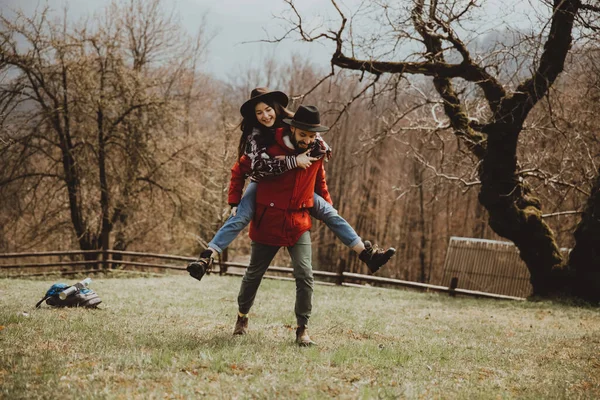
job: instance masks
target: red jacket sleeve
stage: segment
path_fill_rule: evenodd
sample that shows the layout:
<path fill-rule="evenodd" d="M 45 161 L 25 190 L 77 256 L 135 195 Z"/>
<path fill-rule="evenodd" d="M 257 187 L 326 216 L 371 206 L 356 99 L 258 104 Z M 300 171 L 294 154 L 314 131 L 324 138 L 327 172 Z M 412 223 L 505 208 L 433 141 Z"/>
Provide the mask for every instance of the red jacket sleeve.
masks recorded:
<path fill-rule="evenodd" d="M 228 193 L 228 204 L 232 206 L 237 206 L 241 199 L 245 181 L 249 175 L 251 171 L 251 160 L 245 155 L 235 163 L 231 170 L 231 176 L 229 188 Z"/>
<path fill-rule="evenodd" d="M 325 199 L 328 203 L 333 204 L 330 194 L 327 187 L 325 172 L 322 160 L 320 162 L 321 164 L 317 172 L 315 184 L 315 193 L 319 195 Z"/>

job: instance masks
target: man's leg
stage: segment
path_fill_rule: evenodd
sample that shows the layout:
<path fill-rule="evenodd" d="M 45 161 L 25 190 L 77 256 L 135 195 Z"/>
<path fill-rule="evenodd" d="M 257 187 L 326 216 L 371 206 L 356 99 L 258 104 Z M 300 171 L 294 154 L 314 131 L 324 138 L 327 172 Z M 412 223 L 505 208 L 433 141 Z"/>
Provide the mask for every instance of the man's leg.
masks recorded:
<path fill-rule="evenodd" d="M 306 231 L 300 238 L 294 246 L 288 247 L 288 251 L 292 260 L 293 272 L 296 283 L 296 296 L 295 311 L 298 327 L 296 333 L 296 339 L 298 344 L 302 346 L 307 346 L 315 344 L 308 335 L 307 328 L 312 309 L 312 298 L 314 281 L 312 267 L 312 250 L 311 245 L 310 232 Z"/>
<path fill-rule="evenodd" d="M 257 292 L 263 277 L 269 265 L 275 256 L 280 247 L 276 246 L 270 246 L 252 242 L 251 259 L 248 267 L 242 279 L 240 290 L 238 296 L 238 319 L 234 330 L 234 334 L 246 334 L 248 319 L 247 315 L 254 302 Z"/>

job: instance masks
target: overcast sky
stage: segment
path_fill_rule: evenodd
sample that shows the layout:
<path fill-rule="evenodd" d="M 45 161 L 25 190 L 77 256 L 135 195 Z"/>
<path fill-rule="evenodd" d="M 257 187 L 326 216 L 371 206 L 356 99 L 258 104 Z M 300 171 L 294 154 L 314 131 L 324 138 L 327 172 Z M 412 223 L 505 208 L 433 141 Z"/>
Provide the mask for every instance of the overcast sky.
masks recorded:
<path fill-rule="evenodd" d="M 204 15 L 207 14 L 208 30 L 216 34 L 209 48 L 209 57 L 203 67 L 205 71 L 218 78 L 226 80 L 243 71 L 249 66 L 257 66 L 264 58 L 274 54 L 284 57 L 294 52 L 311 58 L 317 64 L 327 68 L 333 49 L 333 43 L 309 44 L 289 40 L 283 44 L 243 43 L 267 38 L 267 33 L 274 36 L 283 32 L 283 21 L 273 17 L 290 8 L 281 0 L 164 0 L 167 7 L 173 7 L 178 14 L 185 29 L 191 34 L 196 33 Z M 88 15 L 105 7 L 111 0 L 0 0 L 0 6 L 3 11 L 21 7 L 27 14 L 47 3 L 55 12 L 60 12 L 68 4 L 69 15 L 75 19 Z M 337 16 L 330 2 L 326 0 L 299 0 L 297 4 L 303 16 L 309 17 L 312 23 Z M 489 17 L 515 7 L 526 22 L 528 1 L 520 0 L 488 0 L 482 3 L 489 7 Z M 363 0 L 337 0 L 343 10 L 349 15 L 349 9 L 355 9 Z M 518 23 L 518 17 L 511 13 L 511 21 Z"/>
<path fill-rule="evenodd" d="M 181 19 L 183 25 L 190 34 L 195 34 L 204 15 L 207 14 L 208 30 L 215 35 L 209 48 L 209 57 L 204 67 L 206 71 L 221 79 L 226 80 L 250 66 L 259 65 L 260 61 L 274 53 L 285 56 L 294 52 L 313 58 L 316 63 L 327 65 L 331 55 L 331 49 L 321 45 L 310 45 L 294 41 L 289 41 L 282 45 L 259 43 L 243 43 L 267 38 L 267 32 L 271 35 L 281 34 L 283 22 L 273 17 L 288 9 L 287 5 L 280 0 L 173 0 L 163 2 L 169 7 L 173 7 Z M 3 12 L 18 8 L 29 14 L 38 7 L 48 4 L 52 10 L 61 13 L 65 5 L 68 5 L 68 15 L 75 20 L 106 7 L 110 0 L 0 0 L 0 6 Z M 322 0 L 301 0 L 299 3 L 302 11 L 307 12 L 314 16 L 323 15 L 333 10 L 329 2 Z M 344 0 L 345 4 L 352 5 L 360 0 Z"/>

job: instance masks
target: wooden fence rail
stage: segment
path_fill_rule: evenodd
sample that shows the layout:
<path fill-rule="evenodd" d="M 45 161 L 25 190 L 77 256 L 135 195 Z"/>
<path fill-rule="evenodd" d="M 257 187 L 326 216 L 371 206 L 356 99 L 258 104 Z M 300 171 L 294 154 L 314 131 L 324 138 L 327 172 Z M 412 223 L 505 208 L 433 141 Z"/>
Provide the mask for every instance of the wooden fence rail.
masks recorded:
<path fill-rule="evenodd" d="M 37 276 L 53 273 L 68 274 L 125 271 L 125 267 L 137 267 L 136 270 L 144 271 L 148 269 L 184 271 L 187 263 L 195 260 L 195 257 L 129 251 L 101 250 L 91 250 L 89 251 L 58 251 L 0 254 L 0 270 L 5 277 L 18 276 Z M 322 284 L 365 287 L 366 284 L 383 286 L 402 287 L 425 291 L 444 292 L 454 296 L 458 294 L 469 296 L 508 300 L 525 300 L 524 298 L 464 289 L 422 283 L 382 277 L 344 272 L 334 272 L 313 270 L 317 283 Z M 215 264 L 219 266 L 219 274 L 242 276 L 248 264 L 233 262 L 223 262 L 215 259 Z M 276 266 L 270 266 L 268 272 L 280 275 L 265 275 L 266 278 L 290 280 L 293 272 L 292 268 Z M 138 258 L 182 262 L 177 264 L 166 264 L 158 262 L 139 261 Z M 44 259 L 35 263 L 31 261 L 21 262 L 15 261 L 23 258 Z M 34 273 L 22 274 L 23 269 L 31 270 L 37 269 Z M 58 261 L 47 260 L 56 257 L 60 257 Z M 62 268 L 58 270 L 48 270 L 52 267 Z M 85 267 L 81 268 L 64 269 L 65 267 Z M 64 256 L 72 259 L 63 260 Z M 82 260 L 72 258 L 87 258 Z M 10 264 L 3 261 L 9 260 Z M 125 257 L 131 258 L 125 261 Z"/>

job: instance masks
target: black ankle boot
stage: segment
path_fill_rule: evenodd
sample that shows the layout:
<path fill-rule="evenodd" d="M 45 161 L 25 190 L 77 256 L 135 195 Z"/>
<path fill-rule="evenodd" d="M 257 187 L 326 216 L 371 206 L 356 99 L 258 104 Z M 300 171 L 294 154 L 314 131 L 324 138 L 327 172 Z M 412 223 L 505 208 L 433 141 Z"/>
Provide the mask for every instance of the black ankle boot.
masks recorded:
<path fill-rule="evenodd" d="M 197 261 L 195 261 L 189 264 L 186 269 L 192 277 L 200 281 L 205 274 L 211 269 L 213 262 L 212 254 L 212 250 L 206 248 L 200 255 Z"/>
<path fill-rule="evenodd" d="M 380 249 L 377 245 L 373 246 L 370 241 L 364 241 L 365 249 L 359 255 L 359 259 L 367 264 L 368 267 L 372 274 L 373 273 L 377 272 L 380 268 L 388 262 L 391 257 L 395 254 L 396 250 L 391 247 L 386 250 Z"/>

